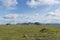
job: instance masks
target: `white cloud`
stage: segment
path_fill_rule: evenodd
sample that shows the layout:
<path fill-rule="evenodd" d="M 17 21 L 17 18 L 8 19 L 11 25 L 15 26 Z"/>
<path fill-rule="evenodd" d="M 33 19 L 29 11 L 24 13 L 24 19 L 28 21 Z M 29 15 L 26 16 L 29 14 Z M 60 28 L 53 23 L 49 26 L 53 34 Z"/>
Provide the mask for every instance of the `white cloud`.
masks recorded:
<path fill-rule="evenodd" d="M 12 23 L 16 23 L 29 22 L 34 22 L 47 23 L 60 23 L 60 10 L 57 10 L 43 14 L 38 13 L 32 14 L 8 14 L 4 16 L 3 15 L 3 19 L 1 17 L 0 21 L 3 20 L 2 23 L 3 22 L 5 21 L 7 23 L 8 22 Z"/>
<path fill-rule="evenodd" d="M 54 11 L 45 13 L 45 14 L 36 13 L 31 15 L 26 16 L 28 17 L 24 16 L 28 19 L 25 20 L 29 22 L 34 22 L 47 23 L 60 23 L 60 10 L 56 10 Z"/>
<path fill-rule="evenodd" d="M 35 7 L 39 5 L 39 2 L 34 1 L 36 0 L 30 0 L 32 1 L 27 1 L 27 6 L 28 4 L 31 8 L 34 7 Z"/>
<path fill-rule="evenodd" d="M 40 22 L 40 14 L 38 13 L 30 15 L 28 14 L 8 14 L 1 17 L 2 19 L 0 19 L 0 22 L 2 20 L 2 22 L 7 22 L 5 23 L 9 22 L 12 23 L 16 23 L 29 22 Z"/>
<path fill-rule="evenodd" d="M 46 4 L 51 5 L 55 4 L 60 3 L 60 1 L 58 0 L 40 0 L 40 4 L 44 4 L 42 5 Z"/>
<path fill-rule="evenodd" d="M 29 21 L 35 22 L 46 23 L 60 23 L 60 10 L 55 10 L 55 11 L 44 13 L 46 14 L 42 14 L 38 13 L 33 15 L 32 17 L 32 14 L 30 18 L 33 19 Z"/>
<path fill-rule="evenodd" d="M 20 15 L 16 14 L 8 14 L 3 17 L 5 19 L 15 19 Z"/>
<path fill-rule="evenodd" d="M 28 20 L 26 21 L 31 22 L 40 22 L 41 17 L 39 16 L 42 16 L 38 13 L 34 13 L 36 14 L 28 15 L 27 18 Z"/>
<path fill-rule="evenodd" d="M 59 19 L 60 15 L 60 10 L 56 10 L 53 12 L 48 12 L 48 15 L 55 16 L 53 17 L 58 17 Z"/>
<path fill-rule="evenodd" d="M 9 9 L 14 9 L 14 7 L 18 4 L 17 0 L 0 0 L 3 4 L 3 6 L 4 6 Z"/>
<path fill-rule="evenodd" d="M 47 12 L 49 13 L 45 15 L 46 22 L 51 23 L 60 23 L 60 10 L 56 10 L 53 12 Z"/>
<path fill-rule="evenodd" d="M 60 2 L 59 0 L 36 0 L 38 1 L 34 0 L 30 0 L 32 1 L 27 1 L 27 5 L 29 5 L 32 9 L 32 7 L 36 7 L 42 5 L 50 5 L 59 4 Z"/>

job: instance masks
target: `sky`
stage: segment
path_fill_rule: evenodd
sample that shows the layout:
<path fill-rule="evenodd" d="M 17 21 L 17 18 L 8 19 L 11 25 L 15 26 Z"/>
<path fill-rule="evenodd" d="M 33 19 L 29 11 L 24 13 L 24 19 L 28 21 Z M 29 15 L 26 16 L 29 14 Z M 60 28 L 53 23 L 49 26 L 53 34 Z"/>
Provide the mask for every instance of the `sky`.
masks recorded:
<path fill-rule="evenodd" d="M 30 22 L 34 22 L 47 23 L 60 23 L 60 0 L 0 0 L 0 24 L 11 23 L 19 23 Z"/>

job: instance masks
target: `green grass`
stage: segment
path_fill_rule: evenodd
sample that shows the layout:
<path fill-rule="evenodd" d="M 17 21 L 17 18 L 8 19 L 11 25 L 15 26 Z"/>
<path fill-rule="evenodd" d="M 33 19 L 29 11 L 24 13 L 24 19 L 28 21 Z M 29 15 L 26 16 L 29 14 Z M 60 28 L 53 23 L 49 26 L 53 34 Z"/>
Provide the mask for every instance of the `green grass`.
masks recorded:
<path fill-rule="evenodd" d="M 20 25 L 0 25 L 0 40 L 39 40 L 40 37 L 40 40 L 60 40 L 60 27 L 58 26 L 54 26 L 42 25 L 22 25 L 24 26 Z M 43 32 L 39 31 L 43 28 L 47 28 L 49 30 L 47 32 Z M 28 36 L 25 36 L 26 35 Z"/>

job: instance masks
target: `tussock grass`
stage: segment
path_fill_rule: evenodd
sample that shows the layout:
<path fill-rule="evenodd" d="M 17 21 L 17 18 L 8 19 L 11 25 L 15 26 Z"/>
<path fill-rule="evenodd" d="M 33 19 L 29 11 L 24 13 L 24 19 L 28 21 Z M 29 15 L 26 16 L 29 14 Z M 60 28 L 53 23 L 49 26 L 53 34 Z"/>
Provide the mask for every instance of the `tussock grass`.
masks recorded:
<path fill-rule="evenodd" d="M 60 27 L 55 26 L 43 25 L 0 25 L 0 40 L 60 40 Z M 40 30 L 44 29 L 42 28 L 46 28 L 49 29 L 45 32 L 41 32 Z"/>

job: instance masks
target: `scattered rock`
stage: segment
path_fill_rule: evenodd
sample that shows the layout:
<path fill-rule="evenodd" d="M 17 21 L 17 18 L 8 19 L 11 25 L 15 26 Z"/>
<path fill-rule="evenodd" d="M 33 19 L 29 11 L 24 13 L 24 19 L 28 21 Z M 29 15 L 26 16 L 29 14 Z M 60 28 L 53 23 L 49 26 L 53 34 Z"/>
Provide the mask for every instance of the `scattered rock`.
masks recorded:
<path fill-rule="evenodd" d="M 47 32 L 49 30 L 47 28 L 43 28 L 39 31 L 42 32 Z"/>
<path fill-rule="evenodd" d="M 24 34 L 23 33 L 23 37 L 27 39 L 29 39 L 28 35 Z"/>
<path fill-rule="evenodd" d="M 41 38 L 37 38 L 34 40 L 43 40 Z"/>

